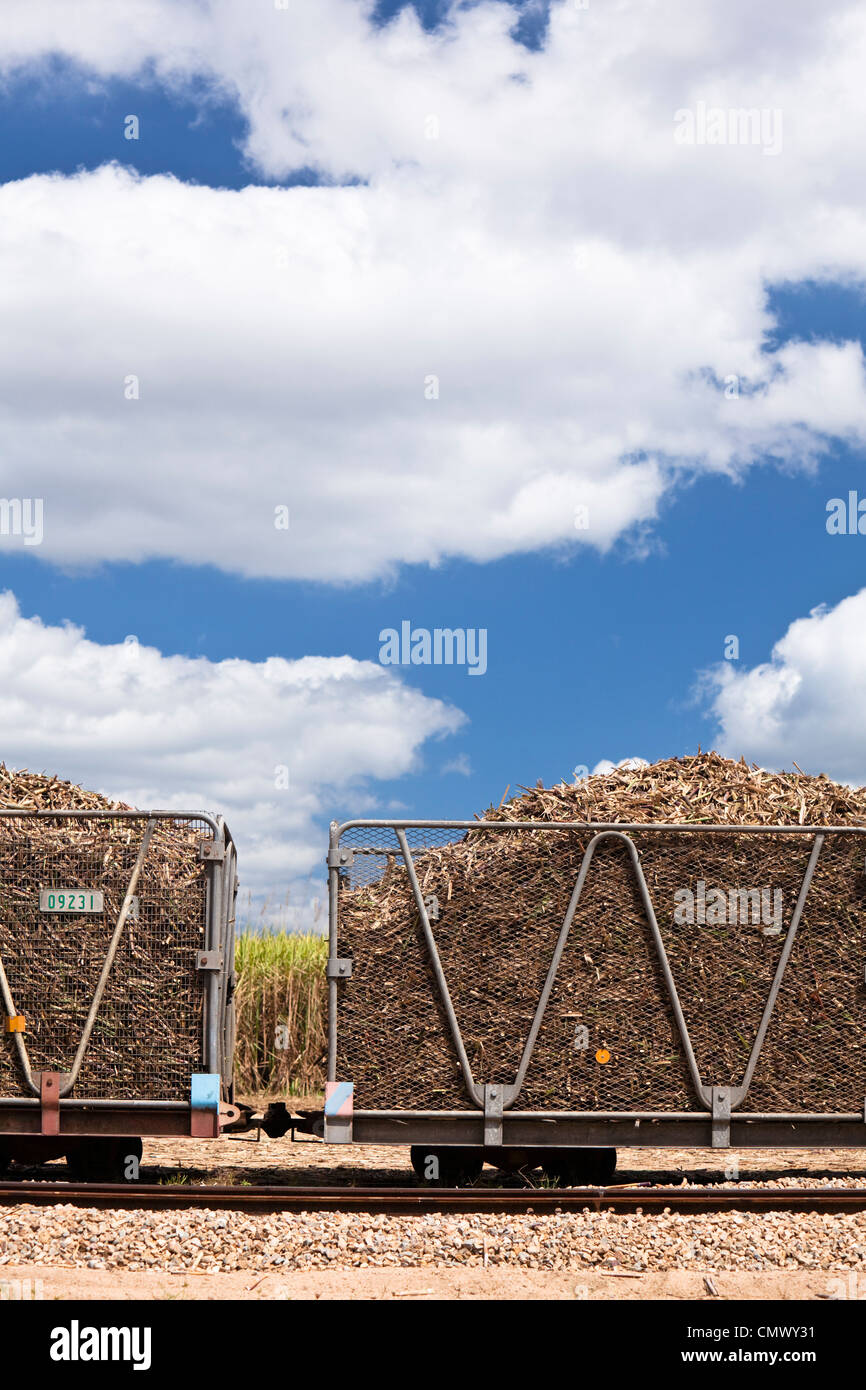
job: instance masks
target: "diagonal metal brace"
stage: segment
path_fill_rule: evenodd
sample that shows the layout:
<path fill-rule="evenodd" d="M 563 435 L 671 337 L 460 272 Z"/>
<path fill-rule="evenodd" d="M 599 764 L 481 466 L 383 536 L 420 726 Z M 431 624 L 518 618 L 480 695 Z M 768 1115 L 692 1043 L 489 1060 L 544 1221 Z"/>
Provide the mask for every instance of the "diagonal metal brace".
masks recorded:
<path fill-rule="evenodd" d="M 471 1065 L 467 1055 L 430 923 L 429 915 L 404 829 L 396 829 L 397 838 L 410 881 L 431 965 L 438 989 L 441 1003 L 446 1016 L 451 1036 L 468 1093 L 474 1102 L 480 1106 L 484 1104 L 484 1088 L 474 1080 Z"/>
<path fill-rule="evenodd" d="M 734 1089 L 731 1097 L 734 1108 L 742 1105 L 751 1085 L 778 996 L 789 958 L 792 952 L 802 915 L 825 838 L 824 833 L 817 833 L 815 838 L 807 867 L 767 1000 L 742 1083 Z"/>

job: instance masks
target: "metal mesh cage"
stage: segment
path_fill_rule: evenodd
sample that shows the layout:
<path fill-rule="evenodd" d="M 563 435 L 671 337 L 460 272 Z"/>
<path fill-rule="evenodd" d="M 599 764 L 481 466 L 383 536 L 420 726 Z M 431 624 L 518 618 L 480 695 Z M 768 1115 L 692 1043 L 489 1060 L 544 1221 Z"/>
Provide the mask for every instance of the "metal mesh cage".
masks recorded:
<path fill-rule="evenodd" d="M 866 1093 L 864 953 L 866 908 L 862 836 L 827 833 L 793 935 L 791 929 L 812 858 L 815 833 L 673 830 L 646 826 L 629 830 L 657 924 L 657 941 L 624 835 L 600 840 L 593 853 L 514 1108 L 524 1111 L 706 1111 L 708 1087 L 742 1084 L 763 1022 L 767 1029 L 740 1113 L 861 1111 Z M 582 865 L 597 829 L 540 824 L 533 827 L 413 828 L 405 832 L 431 932 L 474 1083 L 514 1083 Z M 352 851 L 352 861 L 340 874 L 336 951 L 352 959 L 352 975 L 338 987 L 337 1075 L 353 1079 L 358 1109 L 467 1109 L 477 1104 L 464 1075 L 396 827 L 357 825 L 345 831 L 339 843 Z M 787 942 L 790 950 L 774 1004 L 770 998 Z M 705 1092 L 701 1095 L 689 1067 L 688 1046 Z M 682 1015 L 679 1025 L 666 968 Z"/>
<path fill-rule="evenodd" d="M 78 1046 L 147 824 L 147 816 L 69 818 L 43 814 L 36 820 L 29 817 L 0 817 L 0 953 L 16 1010 L 26 1021 L 26 1046 L 32 1070 L 68 1071 Z M 138 910 L 126 922 L 73 1094 L 79 1098 L 188 1099 L 191 1072 L 203 1070 L 203 975 L 196 970 L 196 952 L 205 947 L 208 903 L 208 865 L 200 859 L 200 846 L 214 838 L 209 821 L 164 817 L 157 818 L 137 886 Z M 102 892 L 103 911 L 81 913 L 42 910 L 39 890 L 54 890 L 55 903 L 61 890 L 77 889 Z M 29 1094 L 11 1035 L 7 1034 L 0 1052 L 0 1095 Z"/>

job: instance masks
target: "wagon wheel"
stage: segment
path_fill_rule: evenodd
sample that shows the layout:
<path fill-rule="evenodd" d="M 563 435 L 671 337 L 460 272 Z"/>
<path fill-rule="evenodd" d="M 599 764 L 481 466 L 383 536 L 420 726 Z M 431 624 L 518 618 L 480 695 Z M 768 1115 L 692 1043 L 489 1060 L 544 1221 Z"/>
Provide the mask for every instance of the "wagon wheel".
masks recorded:
<path fill-rule="evenodd" d="M 554 1150 L 543 1157 L 541 1165 L 547 1177 L 556 1181 L 562 1186 L 603 1186 L 610 1182 L 616 1169 L 616 1148 L 574 1148 Z"/>
<path fill-rule="evenodd" d="M 140 1138 L 98 1138 L 84 1141 L 66 1153 L 66 1160 L 71 1179 L 78 1182 L 96 1182 L 119 1183 L 133 1180 L 129 1175 L 129 1158 L 135 1158 L 139 1163 L 142 1155 L 142 1142 Z"/>
<path fill-rule="evenodd" d="M 484 1165 L 483 1151 L 479 1148 L 468 1147 L 413 1145 L 410 1154 L 413 1169 L 418 1177 L 427 1185 L 441 1187 L 456 1187 L 470 1185 L 480 1176 Z"/>

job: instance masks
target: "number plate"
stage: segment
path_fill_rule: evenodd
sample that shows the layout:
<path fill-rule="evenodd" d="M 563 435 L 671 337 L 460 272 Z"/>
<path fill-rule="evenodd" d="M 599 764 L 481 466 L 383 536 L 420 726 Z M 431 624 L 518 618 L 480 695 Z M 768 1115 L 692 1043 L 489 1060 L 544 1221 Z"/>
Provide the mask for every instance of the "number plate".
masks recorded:
<path fill-rule="evenodd" d="M 104 893 L 98 890 L 53 888 L 39 890 L 39 911 L 49 913 L 100 914 L 104 912 Z M 139 899 L 135 895 L 132 899 L 129 916 L 135 919 L 139 917 Z"/>

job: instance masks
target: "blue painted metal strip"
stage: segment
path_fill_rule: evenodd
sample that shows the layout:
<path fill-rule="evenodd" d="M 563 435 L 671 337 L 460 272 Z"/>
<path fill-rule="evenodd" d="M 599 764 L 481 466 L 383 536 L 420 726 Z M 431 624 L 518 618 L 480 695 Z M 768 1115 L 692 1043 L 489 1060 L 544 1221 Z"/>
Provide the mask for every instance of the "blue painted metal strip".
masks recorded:
<path fill-rule="evenodd" d="M 220 1074 L 197 1073 L 191 1075 L 190 1100 L 191 1108 L 195 1110 L 219 1110 L 220 1088 Z"/>
<path fill-rule="evenodd" d="M 352 1100 L 353 1092 L 353 1083 L 349 1082 L 333 1083 L 329 1085 L 325 1101 L 325 1114 L 331 1116 L 337 1116 L 346 1104 Z"/>

